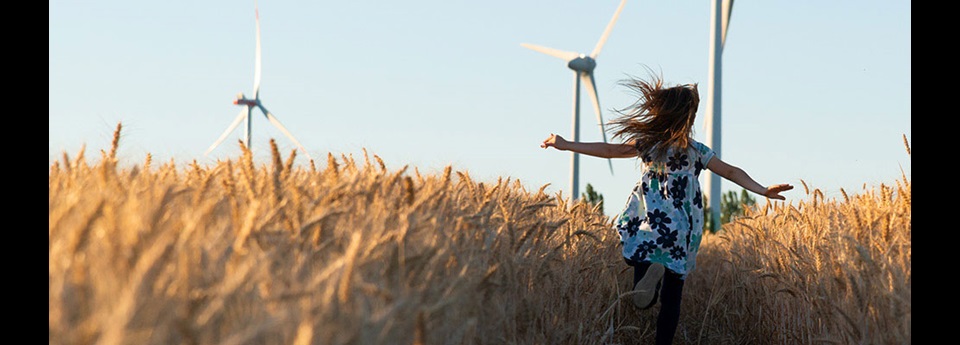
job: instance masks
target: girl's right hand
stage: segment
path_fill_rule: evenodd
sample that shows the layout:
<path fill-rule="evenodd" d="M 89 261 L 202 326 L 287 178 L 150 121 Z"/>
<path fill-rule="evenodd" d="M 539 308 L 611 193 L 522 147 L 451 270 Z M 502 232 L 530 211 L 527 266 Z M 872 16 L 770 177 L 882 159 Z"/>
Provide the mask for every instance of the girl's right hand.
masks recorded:
<path fill-rule="evenodd" d="M 562 150 L 567 141 L 559 135 L 551 134 L 548 138 L 543 141 L 540 146 L 542 148 L 553 147 L 559 150 Z"/>

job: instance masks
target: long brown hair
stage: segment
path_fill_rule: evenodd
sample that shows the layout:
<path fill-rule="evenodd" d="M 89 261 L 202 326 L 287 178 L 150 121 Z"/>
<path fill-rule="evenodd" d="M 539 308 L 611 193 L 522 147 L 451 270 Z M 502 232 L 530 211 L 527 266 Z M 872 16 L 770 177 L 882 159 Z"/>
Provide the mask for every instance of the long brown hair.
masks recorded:
<path fill-rule="evenodd" d="M 617 111 L 621 116 L 609 122 L 614 130 L 614 138 L 620 137 L 626 142 L 634 141 L 642 159 L 663 160 L 668 150 L 672 148 L 685 149 L 691 145 L 693 127 L 699 103 L 697 84 L 688 84 L 669 87 L 664 87 L 662 76 L 654 74 L 649 68 L 650 80 L 644 80 L 632 76 L 619 83 L 638 94 L 638 100 L 630 106 Z"/>

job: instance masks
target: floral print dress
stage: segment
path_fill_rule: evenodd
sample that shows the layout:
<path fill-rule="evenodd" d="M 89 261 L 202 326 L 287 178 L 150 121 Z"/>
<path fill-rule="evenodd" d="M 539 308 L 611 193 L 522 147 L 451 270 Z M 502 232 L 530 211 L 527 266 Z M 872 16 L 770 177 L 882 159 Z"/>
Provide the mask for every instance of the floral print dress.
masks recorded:
<path fill-rule="evenodd" d="M 708 146 L 694 140 L 687 150 L 669 150 L 666 162 L 651 162 L 649 157 L 642 157 L 641 178 L 630 195 L 623 210 L 615 222 L 615 226 L 620 236 L 623 256 L 630 261 L 660 263 L 683 278 L 695 268 L 695 260 L 703 234 L 704 220 L 704 207 L 703 198 L 698 178 L 708 161 L 716 154 Z"/>

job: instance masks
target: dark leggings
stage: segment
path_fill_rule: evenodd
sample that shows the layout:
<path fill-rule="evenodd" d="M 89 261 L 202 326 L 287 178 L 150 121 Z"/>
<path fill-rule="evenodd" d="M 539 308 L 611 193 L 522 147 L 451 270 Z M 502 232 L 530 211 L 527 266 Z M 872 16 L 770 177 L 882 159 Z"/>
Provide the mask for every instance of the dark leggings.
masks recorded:
<path fill-rule="evenodd" d="M 659 295 L 660 303 L 660 308 L 657 321 L 656 334 L 656 345 L 662 345 L 671 344 L 673 339 L 678 325 L 680 313 L 681 298 L 684 281 L 679 274 L 675 273 L 669 269 L 665 269 L 663 280 Z M 628 264 L 634 267 L 634 286 L 643 277 L 651 263 L 649 262 L 638 262 L 631 260 L 627 260 Z"/>

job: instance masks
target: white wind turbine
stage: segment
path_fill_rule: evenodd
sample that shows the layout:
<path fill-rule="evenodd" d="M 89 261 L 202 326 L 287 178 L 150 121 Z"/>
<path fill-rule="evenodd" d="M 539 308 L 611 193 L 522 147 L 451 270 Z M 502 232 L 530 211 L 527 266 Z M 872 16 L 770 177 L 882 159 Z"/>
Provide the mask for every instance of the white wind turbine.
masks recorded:
<path fill-rule="evenodd" d="M 604 142 L 608 142 L 604 127 L 597 93 L 595 80 L 593 72 L 597 64 L 596 59 L 609 35 L 626 1 L 622 0 L 593 50 L 589 55 L 574 52 L 562 51 L 555 49 L 524 43 L 521 46 L 549 55 L 560 58 L 567 61 L 567 66 L 574 71 L 573 117 L 572 124 L 572 141 L 579 142 L 579 136 L 580 82 L 584 83 L 591 98 Z M 579 198 L 579 154 L 572 151 L 571 162 L 571 180 L 570 180 L 572 200 Z M 608 159 L 611 175 L 613 172 L 612 161 Z"/>
<path fill-rule="evenodd" d="M 734 0 L 711 0 L 710 61 L 709 69 L 708 94 L 708 99 L 703 126 L 707 128 L 706 141 L 718 158 L 721 157 L 721 98 L 722 54 Z M 705 169 L 706 176 L 705 182 L 706 197 L 711 211 L 711 218 L 716 221 L 711 222 L 711 230 L 716 232 L 719 228 L 721 192 L 720 186 L 721 180 L 719 176 Z"/>
<path fill-rule="evenodd" d="M 309 159 L 312 159 L 307 151 L 291 133 L 280 123 L 278 119 L 263 106 L 259 97 L 261 76 L 261 45 L 259 15 L 255 1 L 256 37 L 255 70 L 254 81 L 254 94 L 253 98 L 247 98 L 241 91 L 237 96 L 233 103 L 242 106 L 241 111 L 227 129 L 205 153 L 206 155 L 213 151 L 240 123 L 241 121 L 245 120 L 245 143 L 248 149 L 251 148 L 251 122 L 253 109 L 257 108 L 263 113 L 267 120 L 284 133 L 290 140 L 294 142 Z"/>

